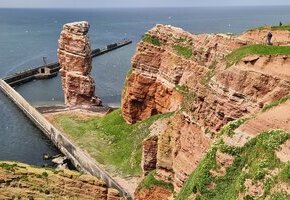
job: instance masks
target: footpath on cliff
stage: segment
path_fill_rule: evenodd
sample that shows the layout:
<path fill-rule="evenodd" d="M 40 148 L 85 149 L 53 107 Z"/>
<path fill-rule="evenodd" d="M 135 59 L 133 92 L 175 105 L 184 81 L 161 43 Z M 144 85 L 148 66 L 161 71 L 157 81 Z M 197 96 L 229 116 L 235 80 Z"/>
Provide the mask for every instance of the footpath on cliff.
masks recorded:
<path fill-rule="evenodd" d="M 290 85 L 289 69 L 290 65 L 290 49 L 289 26 L 273 27 L 262 27 L 245 32 L 240 35 L 214 34 L 203 34 L 195 35 L 178 28 L 166 25 L 157 25 L 146 33 L 138 45 L 132 61 L 132 66 L 127 76 L 122 96 L 122 107 L 104 116 L 93 116 L 70 111 L 49 115 L 49 120 L 65 133 L 119 181 L 121 185 L 132 193 L 135 191 L 135 199 L 196 199 L 200 198 L 211 199 L 249 199 L 282 197 L 286 200 L 290 195 L 290 183 L 287 177 L 289 165 L 283 160 L 287 159 L 289 133 L 288 104 Z M 90 69 L 88 64 L 75 64 L 70 67 L 70 60 L 75 59 L 85 60 L 86 53 L 71 56 L 79 47 L 83 51 L 88 48 L 82 38 L 77 44 L 69 39 L 60 41 L 68 46 L 60 44 L 60 56 L 63 68 L 62 81 L 67 105 L 73 108 L 78 105 L 89 107 L 94 103 L 100 104 L 100 99 L 94 97 L 93 83 L 88 70 L 82 71 L 83 65 Z M 273 35 L 273 46 L 266 45 L 264 37 L 270 30 Z M 64 34 L 60 38 L 79 38 L 78 32 L 75 37 Z M 62 49 L 69 50 L 64 53 Z"/>

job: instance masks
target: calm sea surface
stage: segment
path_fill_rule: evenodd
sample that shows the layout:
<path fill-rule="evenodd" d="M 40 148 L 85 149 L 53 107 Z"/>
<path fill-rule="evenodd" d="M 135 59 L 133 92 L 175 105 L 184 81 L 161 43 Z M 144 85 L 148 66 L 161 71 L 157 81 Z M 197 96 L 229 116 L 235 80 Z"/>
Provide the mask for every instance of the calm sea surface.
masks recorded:
<path fill-rule="evenodd" d="M 198 8 L 156 9 L 90 9 L 84 10 L 44 9 L 0 9 L 0 77 L 42 64 L 42 57 L 46 56 L 49 63 L 57 60 L 56 54 L 57 42 L 63 24 L 68 22 L 86 20 L 91 24 L 90 37 L 93 48 L 98 48 L 125 38 L 133 40 L 133 44 L 94 59 L 92 73 L 96 83 L 96 94 L 101 97 L 105 104 L 114 105 L 120 105 L 120 96 L 125 76 L 130 66 L 130 60 L 141 37 L 146 31 L 158 23 L 169 24 L 180 27 L 192 33 L 207 33 L 226 32 L 239 33 L 250 28 L 267 24 L 277 24 L 281 21 L 285 23 L 290 23 L 290 7 L 242 7 L 212 8 Z M 27 118 L 0 92 L 0 160 L 15 160 L 37 165 L 41 165 L 45 163 L 42 159 L 43 153 L 58 154 L 57 150 Z M 49 80 L 35 81 L 16 88 L 26 99 L 34 105 L 41 105 L 62 104 L 63 100 L 59 77 Z"/>

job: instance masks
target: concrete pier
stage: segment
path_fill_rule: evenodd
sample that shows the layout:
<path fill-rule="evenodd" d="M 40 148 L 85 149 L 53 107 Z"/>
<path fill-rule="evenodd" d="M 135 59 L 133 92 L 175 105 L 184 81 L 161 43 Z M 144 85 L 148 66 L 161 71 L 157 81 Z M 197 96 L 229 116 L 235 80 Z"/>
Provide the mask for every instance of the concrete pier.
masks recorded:
<path fill-rule="evenodd" d="M 21 109 L 26 115 L 54 144 L 65 156 L 69 158 L 73 165 L 79 170 L 100 178 L 106 183 L 108 187 L 116 188 L 124 198 L 129 200 L 133 199 L 131 194 L 123 188 L 103 169 L 98 165 L 94 159 L 70 140 L 68 139 L 66 135 L 53 126 L 39 111 L 32 106 L 16 91 L 8 84 L 3 80 L 0 79 L 0 89 Z"/>
<path fill-rule="evenodd" d="M 0 80 L 0 89 L 15 103 L 36 126 L 44 133 L 65 156 L 69 158 L 74 166 L 79 170 L 100 178 L 101 179 L 106 182 L 107 186 L 110 187 L 116 188 L 124 198 L 129 200 L 133 199 L 131 194 L 125 189 L 118 184 L 110 174 L 100 167 L 99 164 L 84 151 L 66 137 L 66 135 L 53 126 L 40 112 L 31 105 L 15 90 L 11 87 L 13 86 L 21 84 L 37 79 L 46 79 L 51 78 L 56 76 L 60 68 L 59 64 L 60 63 L 56 62 L 20 72 L 14 74 L 6 77 Z M 106 47 L 102 49 L 96 49 L 92 51 L 91 56 L 94 57 L 104 54 L 132 43 L 133 41 L 125 40 L 118 43 L 111 44 Z"/>

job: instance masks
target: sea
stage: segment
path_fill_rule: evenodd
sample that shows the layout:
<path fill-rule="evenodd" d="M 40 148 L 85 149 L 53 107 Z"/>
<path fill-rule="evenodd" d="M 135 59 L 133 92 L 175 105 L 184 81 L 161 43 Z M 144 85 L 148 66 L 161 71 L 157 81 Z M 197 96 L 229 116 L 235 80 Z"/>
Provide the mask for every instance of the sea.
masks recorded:
<path fill-rule="evenodd" d="M 168 24 L 179 27 L 194 34 L 203 33 L 232 33 L 237 34 L 254 27 L 265 25 L 278 25 L 280 21 L 285 24 L 290 22 L 290 6 L 270 6 L 266 7 L 206 7 L 184 8 L 161 8 L 83 9 L 0 9 L 0 78 L 13 73 L 43 64 L 43 57 L 46 57 L 47 62 L 57 62 L 57 48 L 59 35 L 64 23 L 87 20 L 91 26 L 89 31 L 92 48 L 100 48 L 124 39 L 132 40 L 133 44 L 94 58 L 92 72 L 96 85 L 96 95 L 101 97 L 105 104 L 116 107 L 120 106 L 121 92 L 126 74 L 131 65 L 130 61 L 140 40 L 145 32 L 157 24 Z M 55 155 L 60 153 L 55 147 L 4 94 L 0 92 L 0 160 L 12 160 L 40 166 L 52 164 L 48 161 L 43 160 L 43 154 Z M 14 88 L 19 92 L 34 106 L 55 105 L 63 105 L 63 95 L 61 87 L 60 76 L 53 79 L 34 81 Z"/>

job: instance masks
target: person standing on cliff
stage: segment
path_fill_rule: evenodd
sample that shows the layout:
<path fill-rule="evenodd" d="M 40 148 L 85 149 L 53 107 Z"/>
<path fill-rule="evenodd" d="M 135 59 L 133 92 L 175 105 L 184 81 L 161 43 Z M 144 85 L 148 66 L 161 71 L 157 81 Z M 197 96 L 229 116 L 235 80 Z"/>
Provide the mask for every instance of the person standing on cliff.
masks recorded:
<path fill-rule="evenodd" d="M 268 45 L 272 45 L 271 39 L 272 41 L 272 36 L 273 36 L 271 32 L 270 31 L 267 35 L 267 41 Z"/>

